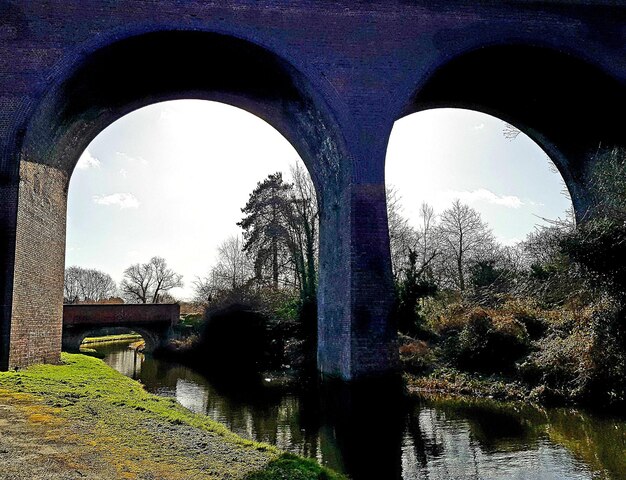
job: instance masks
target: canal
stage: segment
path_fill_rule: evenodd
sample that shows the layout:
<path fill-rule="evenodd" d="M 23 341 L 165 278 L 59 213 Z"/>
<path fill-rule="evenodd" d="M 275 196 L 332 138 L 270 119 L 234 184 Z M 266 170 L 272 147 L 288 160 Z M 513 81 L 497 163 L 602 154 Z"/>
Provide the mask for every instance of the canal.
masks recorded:
<path fill-rule="evenodd" d="M 105 362 L 120 372 L 141 382 L 149 392 L 174 398 L 189 410 L 212 417 L 243 437 L 273 444 L 285 450 L 317 459 L 320 463 L 347 474 L 355 480 L 376 479 L 385 480 L 516 479 L 557 480 L 626 479 L 626 421 L 587 413 L 574 409 L 538 408 L 526 405 L 485 400 L 432 400 L 408 399 L 393 389 L 379 389 L 375 392 L 357 392 L 334 388 L 305 393 L 278 387 L 272 379 L 247 379 L 236 382 L 200 373 L 188 367 L 142 354 L 122 343 L 89 345 L 104 355 Z"/>

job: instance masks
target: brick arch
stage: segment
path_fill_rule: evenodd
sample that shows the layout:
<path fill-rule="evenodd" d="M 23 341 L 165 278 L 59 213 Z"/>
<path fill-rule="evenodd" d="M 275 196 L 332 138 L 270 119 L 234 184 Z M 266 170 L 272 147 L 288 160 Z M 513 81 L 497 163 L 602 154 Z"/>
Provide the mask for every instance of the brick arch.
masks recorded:
<path fill-rule="evenodd" d="M 150 32 L 116 41 L 81 57 L 74 65 L 61 72 L 55 84 L 40 103 L 26 129 L 21 150 L 21 160 L 45 164 L 70 175 L 81 154 L 95 136 L 110 124 L 130 112 L 153 103 L 179 99 L 197 99 L 217 101 L 244 109 L 266 121 L 284 135 L 301 156 L 318 188 L 329 179 L 335 178 L 340 170 L 339 157 L 344 147 L 330 109 L 305 76 L 276 54 L 254 43 L 233 36 L 210 32 L 174 30 Z"/>
<path fill-rule="evenodd" d="M 67 190 L 72 172 L 81 154 L 93 138 L 109 124 L 129 112 L 146 105 L 161 101 L 186 98 L 217 101 L 242 108 L 265 120 L 289 140 L 301 156 L 316 186 L 321 211 L 320 230 L 320 295 L 334 287 L 324 270 L 341 263 L 340 254 L 334 246 L 337 237 L 347 233 L 331 206 L 338 205 L 350 171 L 346 164 L 349 160 L 331 110 L 306 77 L 277 55 L 260 46 L 233 36 L 200 31 L 159 31 L 134 36 L 114 42 L 86 54 L 70 68 L 60 70 L 57 78 L 35 110 L 22 137 L 19 167 L 19 191 L 12 306 L 9 328 L 4 328 L 0 369 L 40 362 L 58 362 L 61 347 L 62 297 Z M 326 303 L 320 303 L 320 324 L 333 313 L 325 315 Z"/>
<path fill-rule="evenodd" d="M 608 147 L 626 144 L 623 128 L 617 120 L 626 108 L 626 91 L 624 85 L 599 68 L 579 58 L 549 48 L 523 45 L 493 45 L 472 50 L 454 57 L 435 70 L 413 95 L 400 117 L 419 111 L 435 108 L 460 108 L 486 113 L 511 123 L 529 136 L 548 154 L 561 174 L 570 193 L 577 218 L 582 219 L 591 207 L 587 181 L 587 172 L 599 146 Z"/>

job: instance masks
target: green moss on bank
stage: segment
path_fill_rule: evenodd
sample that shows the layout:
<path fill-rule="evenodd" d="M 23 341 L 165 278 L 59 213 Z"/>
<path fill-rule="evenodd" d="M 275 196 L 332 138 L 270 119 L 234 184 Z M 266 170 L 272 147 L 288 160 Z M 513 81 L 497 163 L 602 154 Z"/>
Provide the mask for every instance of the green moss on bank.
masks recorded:
<path fill-rule="evenodd" d="M 306 480 L 315 478 L 321 480 L 340 480 L 346 478 L 341 475 L 322 467 L 314 461 L 309 459 L 305 459 L 291 454 L 285 453 L 277 459 L 272 461 L 263 471 L 254 472 L 246 477 L 246 480 Z"/>
<path fill-rule="evenodd" d="M 160 397 L 146 392 L 140 384 L 110 368 L 97 358 L 63 353 L 61 366 L 37 365 L 22 371 L 0 373 L 0 402 L 9 403 L 21 409 L 29 421 L 42 423 L 42 419 L 46 420 L 45 437 L 91 448 L 117 468 L 118 478 L 145 478 L 146 471 L 154 478 L 247 478 L 256 480 L 268 478 L 309 479 L 336 479 L 343 478 L 307 459 L 284 454 L 273 446 L 244 439 L 231 432 L 223 425 L 203 415 L 194 414 L 177 403 L 175 399 Z"/>

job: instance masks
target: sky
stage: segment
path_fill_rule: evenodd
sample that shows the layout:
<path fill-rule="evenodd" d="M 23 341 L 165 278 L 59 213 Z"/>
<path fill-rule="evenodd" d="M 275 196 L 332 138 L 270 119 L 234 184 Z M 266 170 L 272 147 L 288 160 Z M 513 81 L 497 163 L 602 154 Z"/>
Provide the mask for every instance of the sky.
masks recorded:
<path fill-rule="evenodd" d="M 76 265 L 107 271 L 118 283 L 122 278 L 124 269 L 133 263 L 146 262 L 154 255 L 162 256 L 176 272 L 183 274 L 184 288 L 171 291 L 180 300 L 193 297 L 193 279 L 207 274 L 214 262 L 217 247 L 227 236 L 241 233 L 236 224 L 242 217 L 241 210 L 257 183 L 276 171 L 288 172 L 290 165 L 301 161 L 295 150 L 281 134 L 258 117 L 234 107 L 209 101 L 181 100 L 151 105 L 126 115 L 102 131 L 83 153 L 71 178 L 68 199 L 66 266 Z M 402 200 L 405 215 L 417 225 L 419 204 L 427 200 L 438 214 L 457 198 L 477 209 L 492 227 L 497 238 L 508 245 L 521 240 L 544 218 L 561 218 L 571 203 L 563 194 L 562 178 L 550 168 L 551 163 L 543 151 L 522 133 L 512 141 L 503 136 L 504 123 L 494 117 L 464 110 L 438 109 L 411 115 L 396 122 L 389 143 L 386 164 L 386 181 L 395 187 Z"/>
<path fill-rule="evenodd" d="M 514 139 L 507 139 L 503 133 L 507 124 L 497 118 L 478 112 L 456 109 L 436 109 L 410 115 L 396 122 L 389 141 L 386 163 L 386 184 L 395 186 L 401 198 L 405 216 L 418 222 L 420 204 L 425 201 L 432 205 L 436 213 L 440 213 L 457 198 L 479 211 L 501 243 L 511 245 L 520 241 L 545 219 L 565 218 L 572 201 L 565 193 L 562 178 L 545 152 L 525 134 L 521 133 Z"/>

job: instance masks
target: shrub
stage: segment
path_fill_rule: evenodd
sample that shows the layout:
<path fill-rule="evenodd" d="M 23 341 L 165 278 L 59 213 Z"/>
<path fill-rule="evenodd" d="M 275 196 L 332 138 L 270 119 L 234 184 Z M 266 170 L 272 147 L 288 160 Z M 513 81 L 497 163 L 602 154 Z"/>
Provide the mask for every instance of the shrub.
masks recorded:
<path fill-rule="evenodd" d="M 505 314 L 524 325 L 530 339 L 538 339 L 546 333 L 548 326 L 548 315 L 545 311 L 540 309 L 536 303 L 530 299 L 514 298 L 506 301 L 502 306 L 500 310 Z"/>
<path fill-rule="evenodd" d="M 205 316 L 205 327 L 200 339 L 200 346 L 206 356 L 220 365 L 222 369 L 228 368 L 232 370 L 256 370 L 265 367 L 273 353 L 267 327 L 267 319 L 256 310 L 245 304 L 232 304 L 227 307 L 207 309 Z M 223 362 L 224 358 L 228 358 L 228 362 Z"/>
<path fill-rule="evenodd" d="M 444 335 L 454 332 L 459 332 L 465 325 L 467 321 L 466 312 L 469 307 L 459 302 L 454 302 L 445 307 L 438 316 L 437 314 L 436 320 L 431 320 L 431 328 L 437 333 Z"/>
<path fill-rule="evenodd" d="M 544 384 L 555 391 L 561 398 L 579 398 L 588 387 L 588 383 L 592 375 L 594 368 L 591 356 L 591 338 L 582 331 L 576 331 L 564 336 L 552 333 L 541 339 L 537 344 L 538 350 L 530 354 L 526 361 L 520 365 L 520 371 L 527 381 Z"/>
<path fill-rule="evenodd" d="M 624 339 L 623 328 L 617 319 L 622 309 L 619 303 L 606 298 L 601 301 L 583 308 L 563 309 L 558 317 L 554 316 L 547 335 L 535 343 L 536 350 L 518 368 L 526 381 L 547 388 L 562 400 L 572 400 L 581 402 L 591 402 L 597 405 L 616 405 L 624 402 L 626 395 L 626 356 L 624 350 Z"/>
<path fill-rule="evenodd" d="M 399 351 L 401 364 L 404 371 L 416 374 L 424 373 L 432 368 L 434 361 L 434 355 L 428 344 L 421 340 L 416 340 L 400 334 L 399 338 L 400 344 Z"/>
<path fill-rule="evenodd" d="M 180 336 L 189 336 L 198 335 L 202 330 L 204 321 L 203 314 L 199 313 L 192 313 L 190 314 L 181 315 L 180 319 L 177 325 L 174 326 L 174 332 Z"/>
<path fill-rule="evenodd" d="M 478 308 L 471 311 L 467 314 L 467 319 L 458 337 L 458 357 L 457 361 L 461 366 L 472 367 L 477 367 L 487 362 L 486 353 L 488 346 L 490 336 L 494 328 L 493 322 L 486 310 Z"/>
<path fill-rule="evenodd" d="M 478 370 L 496 372 L 511 371 L 514 367 L 515 362 L 528 352 L 530 341 L 528 333 L 524 324 L 505 311 L 496 310 L 477 307 L 464 307 L 458 304 L 453 306 L 446 315 L 442 317 L 437 329 L 441 336 L 442 350 L 445 358 L 450 362 L 465 370 Z"/>

